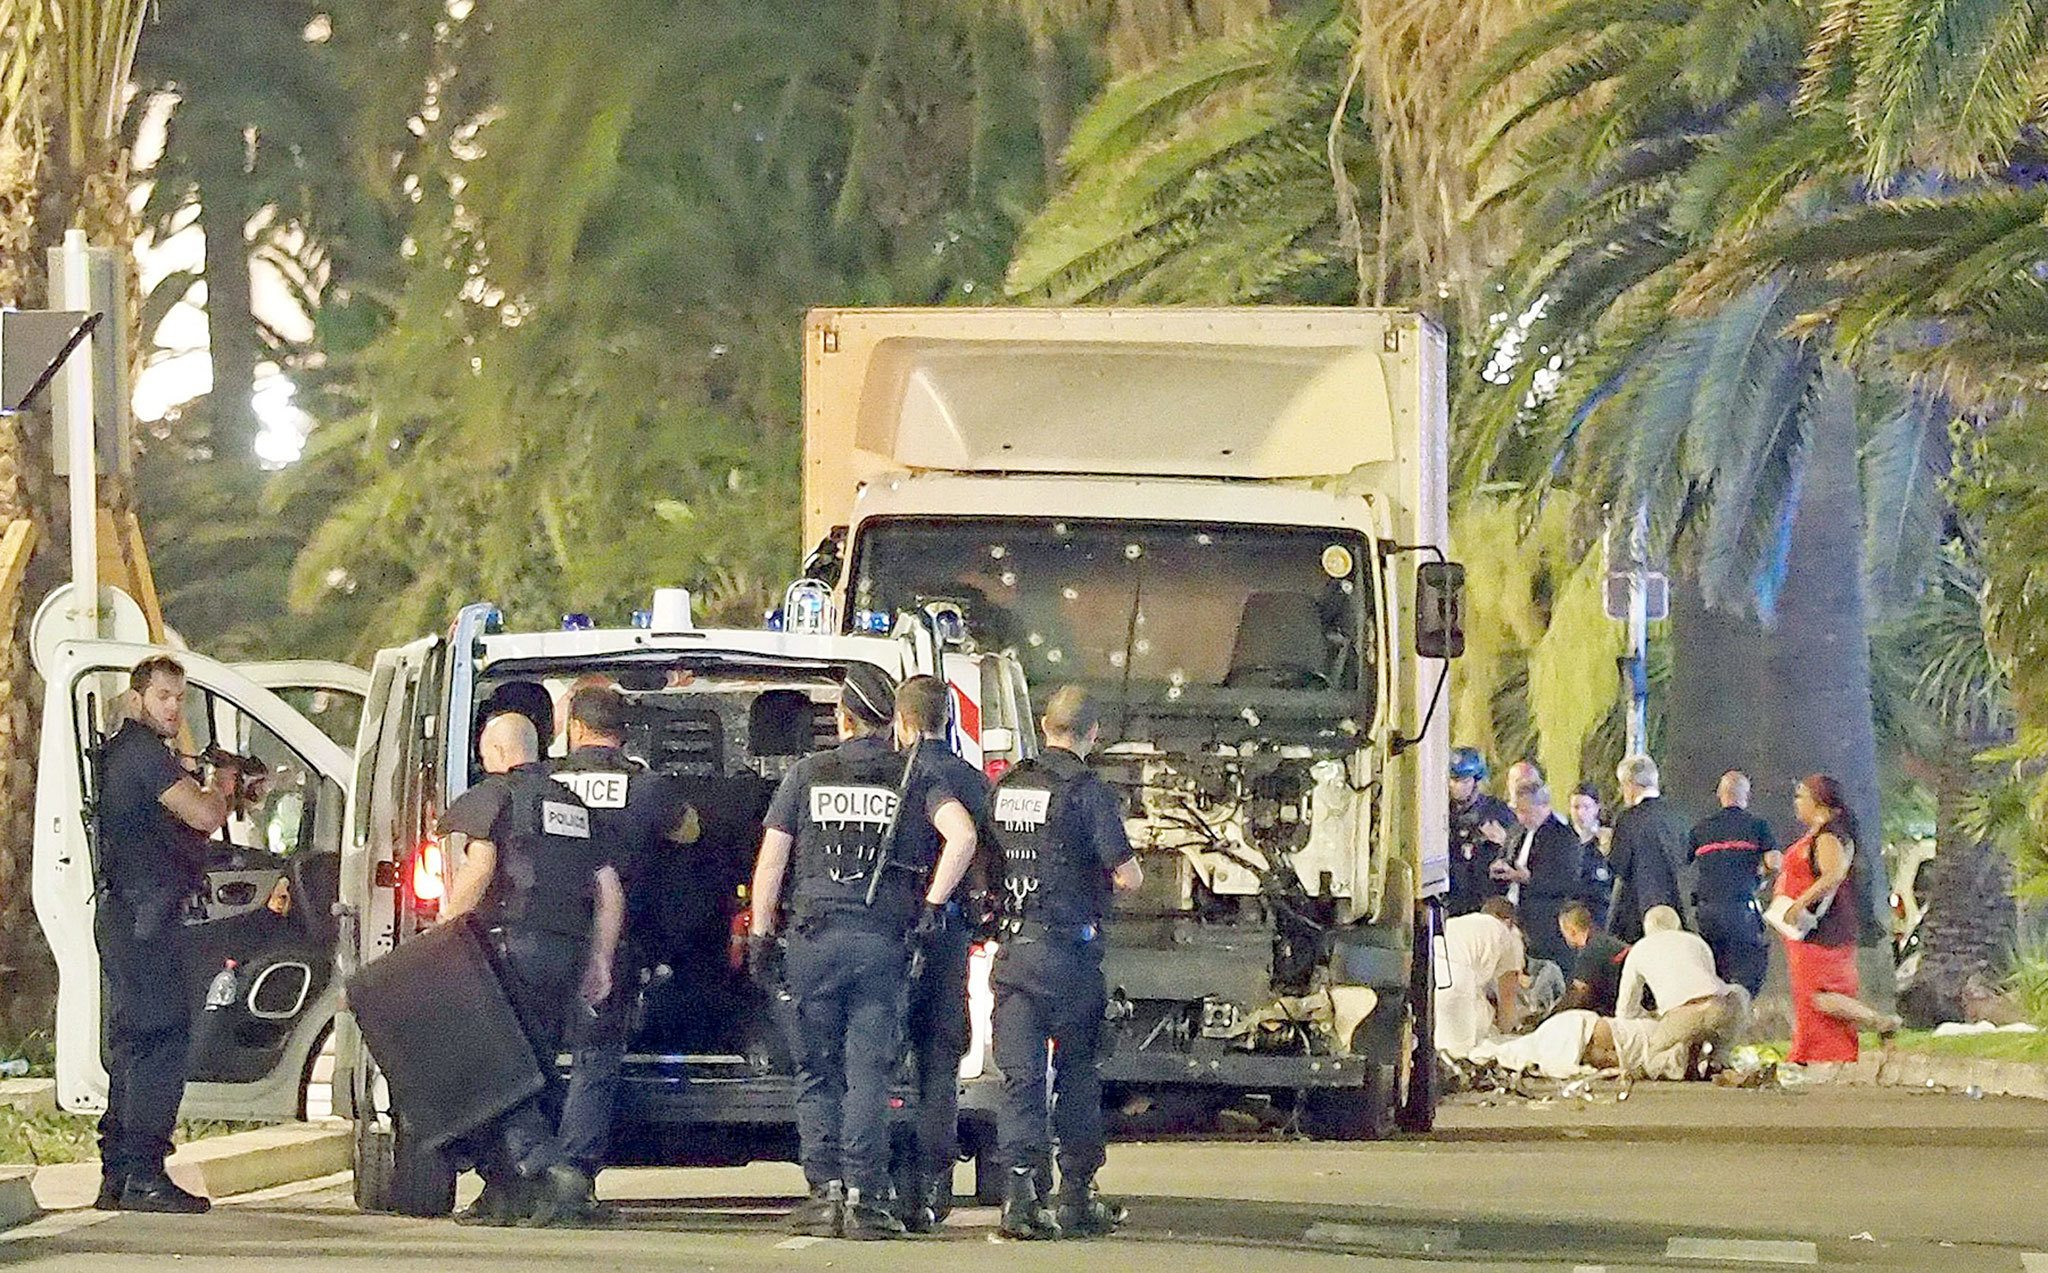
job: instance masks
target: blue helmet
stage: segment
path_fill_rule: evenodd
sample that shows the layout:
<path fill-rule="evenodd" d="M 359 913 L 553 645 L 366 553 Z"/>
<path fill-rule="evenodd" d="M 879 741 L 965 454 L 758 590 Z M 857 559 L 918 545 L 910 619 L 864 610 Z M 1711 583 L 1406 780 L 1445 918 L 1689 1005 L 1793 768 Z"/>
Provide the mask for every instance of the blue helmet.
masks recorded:
<path fill-rule="evenodd" d="M 1489 776 L 1489 767 L 1485 759 L 1476 749 L 1469 747 L 1457 747 L 1452 751 L 1449 769 L 1450 777 L 1462 779 L 1467 778 L 1483 781 Z"/>

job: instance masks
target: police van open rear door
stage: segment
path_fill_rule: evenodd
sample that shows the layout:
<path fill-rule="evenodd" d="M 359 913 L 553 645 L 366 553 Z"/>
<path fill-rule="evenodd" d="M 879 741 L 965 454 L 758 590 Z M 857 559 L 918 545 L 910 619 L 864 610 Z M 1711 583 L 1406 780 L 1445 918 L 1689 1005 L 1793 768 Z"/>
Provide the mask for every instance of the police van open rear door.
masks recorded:
<path fill-rule="evenodd" d="M 185 651 L 115 642 L 82 641 L 59 644 L 46 659 L 33 870 L 34 903 L 58 968 L 57 1075 L 59 1101 L 68 1111 L 95 1112 L 105 1109 L 106 1077 L 101 1029 L 102 983 L 93 931 L 96 849 L 91 832 L 97 748 L 116 726 L 117 705 L 132 666 L 149 655 L 172 653 L 188 671 L 186 726 L 177 749 L 195 753 L 214 746 L 262 760 L 271 774 L 264 794 L 243 806 L 208 846 L 204 888 L 191 899 L 176 937 L 186 962 L 195 1021 L 184 1116 L 279 1121 L 299 1116 L 312 1059 L 332 1022 L 337 994 L 335 906 L 350 761 L 348 750 L 276 695 L 236 669 Z"/>

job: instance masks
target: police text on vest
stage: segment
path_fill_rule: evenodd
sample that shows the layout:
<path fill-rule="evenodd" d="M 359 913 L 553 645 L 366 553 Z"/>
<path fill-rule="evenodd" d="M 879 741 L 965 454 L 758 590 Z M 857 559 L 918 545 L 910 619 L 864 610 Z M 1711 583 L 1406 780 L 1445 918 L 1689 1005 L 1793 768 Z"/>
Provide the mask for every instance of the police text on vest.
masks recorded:
<path fill-rule="evenodd" d="M 589 813 L 585 808 L 549 801 L 542 801 L 542 831 L 547 835 L 586 839 L 590 837 Z"/>
<path fill-rule="evenodd" d="M 630 776 L 621 772 L 577 771 L 555 773 L 554 779 L 575 793 L 588 808 L 621 809 L 626 807 Z"/>
<path fill-rule="evenodd" d="M 810 818 L 814 824 L 835 824 L 854 823 L 886 825 L 895 813 L 898 798 L 895 792 L 884 787 L 821 785 L 810 788 Z"/>

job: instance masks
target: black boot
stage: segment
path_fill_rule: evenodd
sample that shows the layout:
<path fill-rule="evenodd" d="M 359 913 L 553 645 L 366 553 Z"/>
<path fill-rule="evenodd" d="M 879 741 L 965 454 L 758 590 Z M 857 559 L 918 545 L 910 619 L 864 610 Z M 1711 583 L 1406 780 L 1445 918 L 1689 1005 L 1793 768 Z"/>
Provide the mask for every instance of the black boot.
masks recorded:
<path fill-rule="evenodd" d="M 520 1204 L 522 1191 L 515 1182 L 486 1179 L 483 1189 L 471 1205 L 454 1214 L 455 1223 L 467 1226 L 506 1227 L 517 1223 L 523 1209 Z"/>
<path fill-rule="evenodd" d="M 172 1182 L 166 1174 L 154 1177 L 134 1177 L 126 1182 L 118 1206 L 118 1210 L 172 1214 L 203 1214 L 212 1208 L 207 1198 L 189 1193 Z"/>
<path fill-rule="evenodd" d="M 549 1165 L 533 1182 L 536 1200 L 532 1213 L 524 1222 L 536 1227 L 566 1226 L 583 1222 L 585 1208 L 591 1198 L 592 1180 L 575 1166 L 563 1163 Z"/>
<path fill-rule="evenodd" d="M 1079 1238 L 1106 1236 L 1114 1232 L 1128 1216 L 1125 1209 L 1102 1198 L 1091 1176 L 1077 1178 L 1069 1177 L 1064 1179 L 1055 1218 L 1064 1236 Z"/>
<path fill-rule="evenodd" d="M 895 1215 L 895 1198 L 887 1192 L 880 1196 L 864 1195 L 862 1190 L 855 1188 L 847 1191 L 841 1237 L 854 1240 L 884 1240 L 903 1236 L 907 1226 Z"/>
<path fill-rule="evenodd" d="M 122 1197 L 129 1177 L 125 1171 L 103 1172 L 102 1183 L 92 1209 L 103 1211 L 112 1211 L 119 1210 Z"/>
<path fill-rule="evenodd" d="M 827 1184 L 813 1186 L 809 1198 L 794 1209 L 789 1217 L 788 1226 L 791 1232 L 803 1236 L 826 1237 L 836 1238 L 842 1236 L 845 1193 L 842 1182 L 832 1181 Z"/>
<path fill-rule="evenodd" d="M 907 1182 L 907 1187 L 899 1195 L 898 1216 L 907 1232 L 918 1234 L 929 1234 L 937 1228 L 938 1218 L 929 1203 L 930 1183 L 919 1175 Z"/>
<path fill-rule="evenodd" d="M 1035 1240 L 1054 1239 L 1060 1237 L 1060 1227 L 1051 1211 L 1041 1201 L 1035 1170 L 1028 1166 L 1011 1168 L 1006 1178 L 999 1230 L 1002 1236 L 1019 1240 Z"/>

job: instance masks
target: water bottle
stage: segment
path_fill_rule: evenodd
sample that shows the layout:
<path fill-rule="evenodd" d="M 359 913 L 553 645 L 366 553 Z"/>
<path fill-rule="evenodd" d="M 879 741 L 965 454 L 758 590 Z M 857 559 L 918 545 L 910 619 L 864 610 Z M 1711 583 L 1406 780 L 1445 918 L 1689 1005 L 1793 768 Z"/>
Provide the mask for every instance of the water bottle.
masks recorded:
<path fill-rule="evenodd" d="M 23 1058 L 15 1058 L 0 1062 L 0 1078 L 17 1078 L 24 1077 L 29 1073 L 30 1067 L 29 1061 Z"/>
<path fill-rule="evenodd" d="M 237 997 L 236 976 L 237 960 L 227 959 L 222 970 L 211 982 L 205 1000 L 205 1011 L 214 1011 L 230 1006 Z"/>

